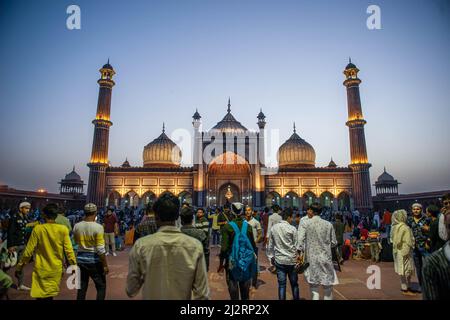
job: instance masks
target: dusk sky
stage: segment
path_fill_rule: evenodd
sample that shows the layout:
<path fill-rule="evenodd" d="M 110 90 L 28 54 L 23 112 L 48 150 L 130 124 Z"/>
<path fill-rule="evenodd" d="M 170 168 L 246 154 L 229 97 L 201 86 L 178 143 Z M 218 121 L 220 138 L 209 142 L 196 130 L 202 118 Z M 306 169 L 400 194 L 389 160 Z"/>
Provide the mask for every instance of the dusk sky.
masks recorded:
<path fill-rule="evenodd" d="M 226 115 L 227 98 L 231 97 L 233 115 L 248 129 L 257 129 L 256 117 L 261 107 L 266 116 L 267 130 L 279 130 L 281 145 L 292 133 L 292 122 L 296 121 L 297 133 L 316 149 L 316 166 L 326 166 L 332 157 L 339 166 L 347 166 L 350 160 L 346 94 L 343 71 L 350 57 L 360 70 L 362 107 L 367 124 L 365 129 L 372 185 L 385 167 L 400 182 L 399 193 L 406 193 L 450 189 L 450 36 L 450 1 L 424 0 L 384 1 L 342 0 L 336 1 L 238 0 L 78 1 L 14 1 L 0 1 L 0 183 L 17 189 L 58 191 L 58 183 L 74 166 L 86 183 L 94 128 L 92 124 L 97 108 L 99 68 L 109 59 L 116 72 L 112 98 L 109 158 L 112 165 L 118 166 L 127 158 L 132 166 L 142 166 L 143 147 L 160 134 L 163 121 L 169 135 L 178 128 L 192 132 L 192 116 L 197 108 L 202 117 L 204 130 L 211 128 Z M 70 30 L 66 27 L 67 7 L 76 3 L 81 9 L 81 30 Z M 372 4 L 381 7 L 381 30 L 369 30 L 366 25 L 367 7 Z"/>

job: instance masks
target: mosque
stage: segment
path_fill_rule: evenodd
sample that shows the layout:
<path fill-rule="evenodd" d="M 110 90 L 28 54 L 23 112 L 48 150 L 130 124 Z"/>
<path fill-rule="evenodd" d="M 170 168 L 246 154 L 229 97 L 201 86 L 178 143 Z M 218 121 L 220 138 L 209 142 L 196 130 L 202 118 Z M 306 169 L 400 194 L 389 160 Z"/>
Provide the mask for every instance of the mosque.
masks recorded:
<path fill-rule="evenodd" d="M 119 167 L 111 166 L 108 159 L 109 130 L 112 125 L 110 118 L 111 100 L 115 72 L 109 61 L 100 70 L 98 103 L 96 117 L 92 122 L 94 126 L 94 133 L 91 157 L 88 167 L 90 168 L 87 195 L 87 201 L 95 203 L 99 206 L 114 205 L 118 207 L 131 206 L 139 207 L 153 201 L 162 194 L 168 192 L 178 196 L 181 201 L 190 202 L 194 207 L 221 206 L 228 201 L 232 202 L 239 201 L 259 209 L 273 204 L 302 208 L 316 201 L 335 210 L 357 210 L 364 212 L 369 210 L 373 207 L 369 171 L 371 165 L 368 161 L 364 130 L 365 122 L 362 111 L 359 90 L 361 81 L 358 77 L 359 69 L 350 61 L 344 71 L 345 79 L 343 83 L 347 91 L 348 126 L 350 143 L 350 164 L 342 167 L 336 165 L 332 159 L 327 167 L 316 167 L 314 147 L 298 135 L 294 126 L 292 135 L 279 147 L 277 155 L 278 168 L 266 168 L 264 156 L 264 146 L 266 118 L 262 110 L 256 116 L 259 131 L 250 131 L 235 118 L 231 112 L 231 103 L 229 99 L 225 116 L 211 130 L 201 131 L 201 115 L 195 110 L 192 120 L 194 134 L 193 165 L 188 167 L 181 165 L 181 148 L 168 137 L 163 126 L 161 134 L 143 148 L 143 165 L 138 167 L 131 166 L 127 160 Z"/>

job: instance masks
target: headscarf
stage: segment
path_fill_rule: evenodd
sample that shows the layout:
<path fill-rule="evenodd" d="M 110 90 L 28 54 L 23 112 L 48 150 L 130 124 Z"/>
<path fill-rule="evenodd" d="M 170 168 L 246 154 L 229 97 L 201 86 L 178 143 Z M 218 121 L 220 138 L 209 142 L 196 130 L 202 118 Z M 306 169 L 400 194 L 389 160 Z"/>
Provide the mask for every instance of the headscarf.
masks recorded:
<path fill-rule="evenodd" d="M 407 213 L 405 210 L 401 209 L 394 212 L 392 216 L 392 226 L 403 223 L 406 223 L 407 219 Z"/>
<path fill-rule="evenodd" d="M 408 243 L 412 242 L 412 246 L 414 244 L 414 240 L 412 234 L 412 232 L 406 223 L 407 219 L 407 213 L 405 210 L 401 209 L 394 212 L 392 216 L 392 222 L 391 241 L 394 245 L 394 251 L 395 249 L 395 244 L 396 246 L 398 241 L 402 241 L 401 239 L 408 242 Z M 404 238 L 404 233 L 408 233 L 409 235 L 408 239 Z"/>

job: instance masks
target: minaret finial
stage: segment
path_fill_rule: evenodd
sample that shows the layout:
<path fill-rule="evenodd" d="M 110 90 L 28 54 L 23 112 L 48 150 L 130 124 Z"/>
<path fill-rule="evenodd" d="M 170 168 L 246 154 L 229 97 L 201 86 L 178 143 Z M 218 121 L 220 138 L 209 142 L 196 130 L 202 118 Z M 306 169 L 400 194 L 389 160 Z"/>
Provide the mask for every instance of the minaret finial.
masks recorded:
<path fill-rule="evenodd" d="M 163 122 L 162 132 L 165 133 L 165 123 Z"/>
<path fill-rule="evenodd" d="M 228 105 L 227 112 L 230 113 L 231 111 L 231 107 L 230 96 L 228 100 Z"/>
<path fill-rule="evenodd" d="M 296 132 L 296 126 L 294 121 L 293 126 L 293 130 L 295 134 Z"/>
<path fill-rule="evenodd" d="M 384 165 L 384 171 L 386 174 L 386 167 Z"/>
<path fill-rule="evenodd" d="M 73 172 L 75 172 L 75 165 L 73 165 Z"/>

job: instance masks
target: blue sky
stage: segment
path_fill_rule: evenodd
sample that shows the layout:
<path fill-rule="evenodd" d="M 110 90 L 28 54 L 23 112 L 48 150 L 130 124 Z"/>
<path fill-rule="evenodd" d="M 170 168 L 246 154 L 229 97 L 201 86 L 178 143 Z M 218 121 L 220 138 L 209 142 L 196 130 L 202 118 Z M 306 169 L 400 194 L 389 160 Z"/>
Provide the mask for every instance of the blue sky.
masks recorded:
<path fill-rule="evenodd" d="M 198 107 L 205 128 L 210 128 L 226 114 L 227 96 L 231 96 L 233 115 L 248 128 L 256 128 L 256 117 L 261 107 L 266 115 L 267 129 L 280 129 L 281 144 L 292 132 L 292 121 L 297 123 L 297 132 L 316 149 L 316 166 L 327 166 L 331 156 L 338 165 L 347 165 L 349 161 L 348 129 L 345 125 L 347 114 L 343 70 L 350 56 L 360 70 L 362 107 L 366 121 L 366 139 L 373 183 L 384 167 L 401 182 L 400 193 L 450 189 L 450 152 L 448 147 L 450 94 L 450 6 L 448 1 L 405 0 L 389 1 L 344 0 L 340 1 L 190 0 L 128 1 L 0 1 L 0 144 L 0 183 L 17 188 L 34 190 L 41 187 L 57 192 L 57 182 L 75 165 L 86 183 L 93 131 L 92 120 L 95 116 L 98 91 L 98 70 L 109 58 L 116 71 L 112 102 L 109 158 L 113 165 L 119 165 L 127 158 L 133 166 L 142 165 L 142 148 L 160 134 L 163 120 L 168 134 L 179 128 L 192 130 L 191 115 Z M 370 30 L 366 27 L 367 7 L 373 3 L 381 7 L 381 30 Z M 66 7 L 75 3 L 81 7 L 81 30 L 68 30 Z"/>

